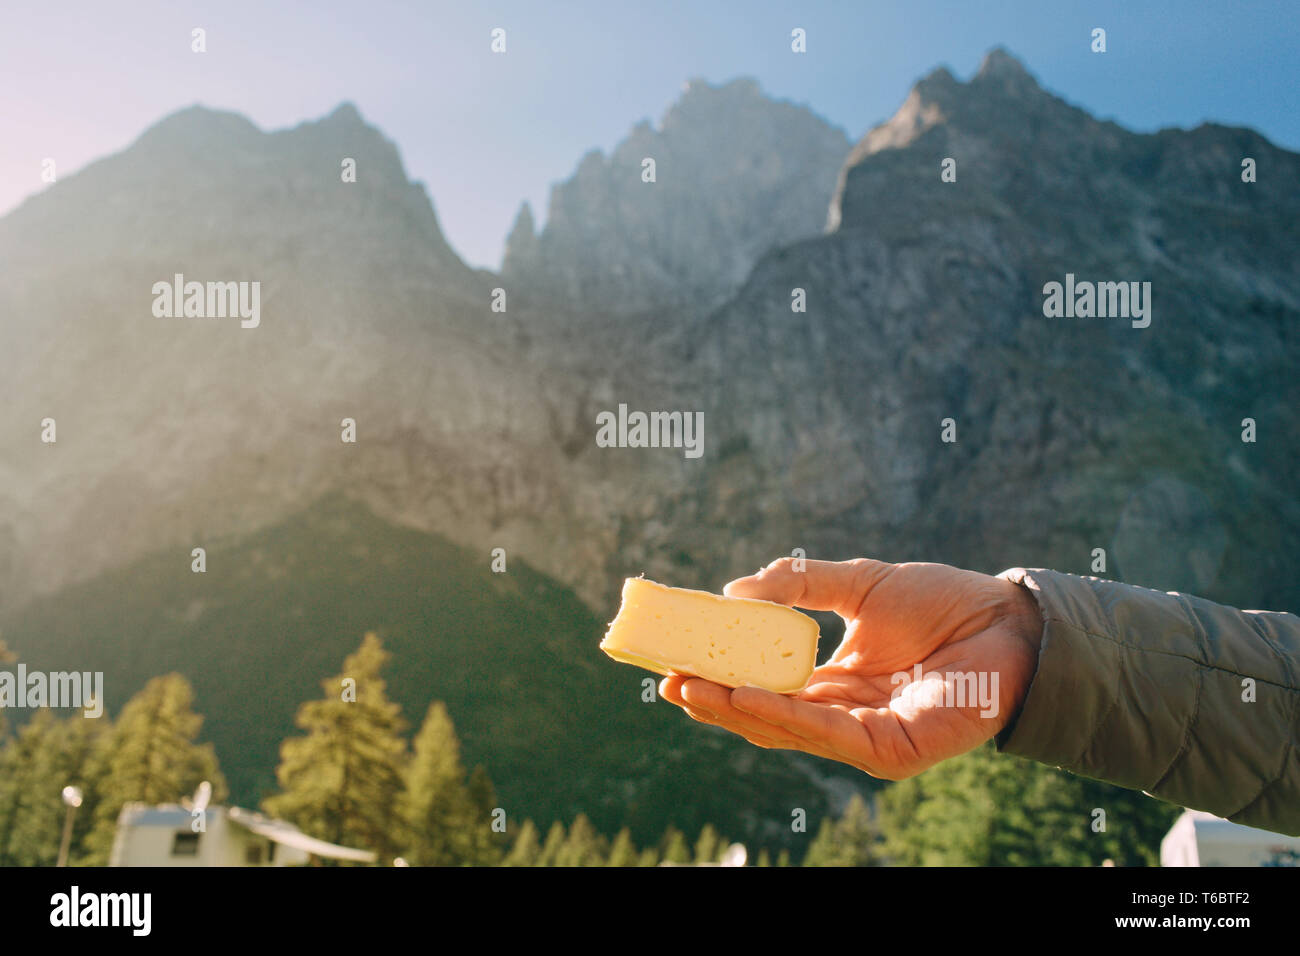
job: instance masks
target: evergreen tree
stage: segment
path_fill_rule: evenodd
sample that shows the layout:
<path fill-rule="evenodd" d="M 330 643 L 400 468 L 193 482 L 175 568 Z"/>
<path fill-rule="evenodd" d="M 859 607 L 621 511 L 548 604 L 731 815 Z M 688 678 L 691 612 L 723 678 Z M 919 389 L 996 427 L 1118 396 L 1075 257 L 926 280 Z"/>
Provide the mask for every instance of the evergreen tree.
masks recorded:
<path fill-rule="evenodd" d="M 41 751 L 50 747 L 55 721 L 51 711 L 43 709 L 38 712 L 7 741 L 0 757 L 0 866 L 32 865 L 22 859 L 24 855 L 25 832 L 30 830 L 29 818 L 41 800 L 40 788 L 36 781 Z"/>
<path fill-rule="evenodd" d="M 631 837 L 630 830 L 624 826 L 618 833 L 610 848 L 607 865 L 613 867 L 625 867 L 638 865 L 638 853 Z"/>
<path fill-rule="evenodd" d="M 555 821 L 550 828 L 535 865 L 545 867 L 556 866 L 563 846 L 566 841 L 566 835 L 565 828 L 559 821 Z"/>
<path fill-rule="evenodd" d="M 295 824 L 307 833 L 333 843 L 377 851 L 381 865 L 397 856 L 405 837 L 397 811 L 403 789 L 406 752 L 400 706 L 388 700 L 380 671 L 389 658 L 376 634 L 368 633 L 357 651 L 346 659 L 341 674 L 323 681 L 324 699 L 306 702 L 299 709 L 295 723 L 308 734 L 283 741 L 281 759 L 277 773 L 282 792 L 264 801 L 266 812 Z"/>
<path fill-rule="evenodd" d="M 807 867 L 834 866 L 839 865 L 836 861 L 838 854 L 837 838 L 835 822 L 828 816 L 822 818 L 816 835 L 808 848 L 801 865 Z"/>
<path fill-rule="evenodd" d="M 96 776 L 102 776 L 92 829 L 86 840 L 85 864 L 106 865 L 114 840 L 119 813 L 126 802 L 139 802 L 151 805 L 176 803 L 193 793 L 202 781 L 210 782 L 214 804 L 227 798 L 227 786 L 211 744 L 194 743 L 204 719 L 192 710 L 193 692 L 187 679 L 175 673 L 152 679 L 127 703 L 112 731 L 101 736 L 103 751 L 90 759 L 101 767 Z"/>
<path fill-rule="evenodd" d="M 766 848 L 762 848 L 758 856 L 756 866 L 761 867 L 771 867 L 771 860 L 769 852 Z"/>
<path fill-rule="evenodd" d="M 495 788 L 486 769 L 480 765 L 476 765 L 470 774 L 467 786 L 469 801 L 474 814 L 474 825 L 470 830 L 473 848 L 469 862 L 475 865 L 491 866 L 499 863 L 504 853 L 506 834 L 492 830 L 493 817 L 498 803 Z"/>
<path fill-rule="evenodd" d="M 570 827 L 565 841 L 558 852 L 555 866 L 600 866 L 605 864 L 608 854 L 608 848 L 605 840 L 594 828 L 587 816 L 580 812 Z"/>
<path fill-rule="evenodd" d="M 695 844 L 694 859 L 695 863 L 711 863 L 719 861 L 728 844 L 722 839 L 712 824 L 705 823 Z"/>
<path fill-rule="evenodd" d="M 12 844 L 13 864 L 21 866 L 51 866 L 56 863 L 68 809 L 62 799 L 63 788 L 77 786 L 83 796 L 82 805 L 73 812 L 73 827 L 69 849 L 69 861 L 75 863 L 84 851 L 84 842 L 93 825 L 99 784 L 94 752 L 101 736 L 110 729 L 105 718 L 87 718 L 80 714 L 61 720 L 54 720 L 48 711 L 41 711 L 24 729 L 38 736 L 34 758 L 22 785 L 28 792 L 28 805 L 15 822 Z"/>
<path fill-rule="evenodd" d="M 790 854 L 788 849 L 782 849 L 777 856 L 776 867 L 788 867 L 791 865 L 790 858 Z"/>
<path fill-rule="evenodd" d="M 409 835 L 403 856 L 412 866 L 445 866 L 472 863 L 479 845 L 473 831 L 486 825 L 471 801 L 460 756 L 460 747 L 451 719 L 443 702 L 435 701 L 429 708 L 424 721 L 414 741 L 413 756 L 405 776 L 406 784 L 400 803 L 401 815 Z"/>
<path fill-rule="evenodd" d="M 1078 777 L 1028 760 L 997 754 L 991 742 L 965 755 L 943 762 L 920 775 L 891 785 L 879 798 L 881 832 L 885 833 L 884 853 L 896 865 L 960 865 L 991 866 L 1098 865 L 1108 857 L 1120 865 L 1157 865 L 1160 840 L 1181 810 L 1137 792 Z M 1105 810 L 1106 831 L 1093 830 L 1096 809 Z"/>
<path fill-rule="evenodd" d="M 879 837 L 868 806 L 860 795 L 854 794 L 838 822 L 824 817 L 817 835 L 804 858 L 802 866 L 867 866 L 879 864 L 878 851 Z"/>
<path fill-rule="evenodd" d="M 538 865 L 541 854 L 541 848 L 537 829 L 532 820 L 528 819 L 523 824 L 513 846 L 502 862 L 502 866 L 515 867 L 529 867 Z"/>
<path fill-rule="evenodd" d="M 661 839 L 661 845 L 663 849 L 662 860 L 666 862 L 682 864 L 691 862 L 691 852 L 683 833 L 675 827 L 670 825 Z"/>
<path fill-rule="evenodd" d="M 658 865 L 659 861 L 658 850 L 654 847 L 648 847 L 642 850 L 636 861 L 636 866 L 641 867 L 654 867 Z"/>

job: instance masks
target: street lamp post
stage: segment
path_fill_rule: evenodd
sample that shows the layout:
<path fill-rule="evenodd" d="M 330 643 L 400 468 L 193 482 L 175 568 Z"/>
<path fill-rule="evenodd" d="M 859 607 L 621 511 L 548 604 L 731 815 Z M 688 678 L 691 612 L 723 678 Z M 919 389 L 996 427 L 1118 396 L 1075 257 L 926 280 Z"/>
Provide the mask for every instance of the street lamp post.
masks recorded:
<path fill-rule="evenodd" d="M 56 867 L 66 867 L 72 833 L 73 821 L 76 809 L 81 805 L 83 797 L 80 789 L 74 786 L 66 786 L 62 792 L 62 799 L 67 808 L 60 849 Z"/>

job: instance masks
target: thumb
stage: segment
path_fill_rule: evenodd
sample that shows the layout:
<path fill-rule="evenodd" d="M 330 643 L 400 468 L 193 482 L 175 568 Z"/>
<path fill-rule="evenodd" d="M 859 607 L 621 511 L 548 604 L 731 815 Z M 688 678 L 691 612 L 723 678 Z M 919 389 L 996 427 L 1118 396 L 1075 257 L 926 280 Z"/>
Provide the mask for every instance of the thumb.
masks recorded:
<path fill-rule="evenodd" d="M 831 611 L 847 618 L 854 617 L 870 589 L 897 566 L 888 563 L 862 558 L 840 562 L 799 559 L 798 565 L 803 570 L 795 570 L 795 559 L 784 557 L 768 565 L 756 574 L 734 580 L 724 587 L 724 594 L 731 597 L 758 599 L 813 610 Z"/>

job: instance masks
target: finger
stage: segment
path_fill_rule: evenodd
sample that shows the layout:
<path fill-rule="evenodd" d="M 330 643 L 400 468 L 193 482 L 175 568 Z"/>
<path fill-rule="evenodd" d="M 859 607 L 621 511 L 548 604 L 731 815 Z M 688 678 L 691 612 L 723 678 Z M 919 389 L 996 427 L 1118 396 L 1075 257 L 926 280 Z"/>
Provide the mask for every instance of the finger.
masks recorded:
<path fill-rule="evenodd" d="M 698 708 L 692 707 L 688 705 L 683 708 L 686 713 L 693 719 L 699 722 L 714 725 L 718 723 L 716 715 Z"/>
<path fill-rule="evenodd" d="M 807 739 L 738 710 L 730 702 L 731 692 L 728 688 L 679 675 L 663 678 L 660 685 L 660 697 L 682 708 L 693 720 L 724 729 L 741 737 L 760 748 L 793 750 L 852 766 L 863 772 L 878 777 L 869 767 Z M 708 690 L 705 686 L 697 686 L 692 693 L 695 704 L 689 704 L 683 696 L 683 687 L 688 680 L 700 685 L 716 687 L 717 691 Z M 722 710 L 722 715 L 701 705 L 700 699 L 707 699 L 710 707 Z"/>
<path fill-rule="evenodd" d="M 760 734 L 751 730 L 729 726 L 715 715 L 692 707 L 688 706 L 683 709 L 687 714 L 697 721 L 726 730 L 741 737 L 750 743 L 764 749 L 791 749 L 793 743 L 779 741 L 775 738 Z"/>
<path fill-rule="evenodd" d="M 659 693 L 660 697 L 678 706 L 685 706 L 685 702 L 681 695 L 681 686 L 688 678 L 684 676 L 675 674 L 663 678 L 659 685 Z"/>
<path fill-rule="evenodd" d="M 777 742 L 783 745 L 797 742 L 795 735 L 738 710 L 730 704 L 732 689 L 697 678 L 688 681 L 682 686 L 683 706 L 709 716 L 711 722 L 744 736 L 752 736 Z"/>
<path fill-rule="evenodd" d="M 873 716 L 865 711 L 855 716 L 837 707 L 813 703 L 751 687 L 737 688 L 731 698 L 731 705 L 738 711 L 780 728 L 811 745 L 828 751 L 838 760 L 849 763 L 875 776 L 884 776 L 879 770 L 879 758 L 864 722 Z"/>
<path fill-rule="evenodd" d="M 723 589 L 727 596 L 765 600 L 802 608 L 835 612 L 847 618 L 854 617 L 870 589 L 891 571 L 896 565 L 864 558 L 841 562 L 799 559 L 800 570 L 795 570 L 795 560 L 787 557 L 773 562 L 756 574 L 731 581 Z"/>
<path fill-rule="evenodd" d="M 818 741 L 807 739 L 787 729 L 740 710 L 732 705 L 732 698 L 735 692 L 728 688 L 698 678 L 687 681 L 682 687 L 685 708 L 706 715 L 697 719 L 731 731 L 760 746 L 777 749 L 797 750 L 816 756 L 850 765 L 869 773 L 868 769 L 822 745 Z"/>

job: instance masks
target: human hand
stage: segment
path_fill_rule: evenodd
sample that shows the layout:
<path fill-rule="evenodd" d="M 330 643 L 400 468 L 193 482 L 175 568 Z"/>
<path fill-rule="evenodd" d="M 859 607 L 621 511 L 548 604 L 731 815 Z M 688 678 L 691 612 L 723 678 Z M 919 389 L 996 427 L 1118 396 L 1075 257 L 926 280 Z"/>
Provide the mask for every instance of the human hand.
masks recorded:
<path fill-rule="evenodd" d="M 1003 729 L 1019 711 L 1036 668 L 1042 620 L 1035 600 L 1023 587 L 1002 578 L 933 563 L 891 564 L 868 559 L 839 562 L 805 560 L 799 572 L 790 558 L 779 559 L 755 575 L 733 581 L 723 590 L 728 596 L 761 599 L 812 610 L 834 611 L 846 621 L 845 637 L 829 661 L 815 670 L 805 690 L 786 696 L 753 687 L 729 688 L 698 678 L 676 675 L 661 680 L 660 695 L 699 721 L 723 727 L 761 747 L 798 750 L 848 764 L 876 777 L 899 780 L 974 748 Z M 955 689 L 972 692 L 956 694 L 949 675 L 973 673 L 982 691 L 992 691 L 983 706 L 970 684 Z M 919 663 L 923 679 L 912 680 Z"/>

